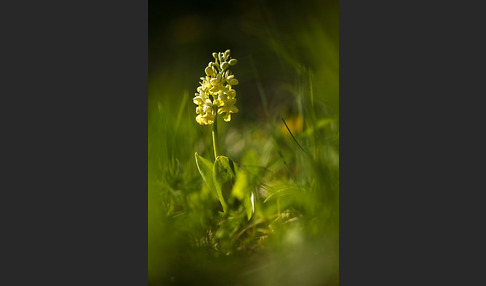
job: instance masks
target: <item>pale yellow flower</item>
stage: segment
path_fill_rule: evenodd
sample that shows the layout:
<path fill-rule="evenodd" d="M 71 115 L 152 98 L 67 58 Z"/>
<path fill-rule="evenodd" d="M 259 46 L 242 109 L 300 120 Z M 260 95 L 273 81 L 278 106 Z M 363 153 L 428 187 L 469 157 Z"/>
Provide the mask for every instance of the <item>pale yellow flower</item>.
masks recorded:
<path fill-rule="evenodd" d="M 224 102 L 223 102 L 222 106 L 218 108 L 218 114 L 227 113 L 223 115 L 223 117 L 224 121 L 229 122 L 231 119 L 231 113 L 237 113 L 238 111 L 237 107 L 233 105 L 236 101 L 236 99 L 234 98 L 229 98 Z"/>
<path fill-rule="evenodd" d="M 213 104 L 210 99 L 207 99 L 195 109 L 197 114 L 196 120 L 199 124 L 204 125 L 212 125 L 216 116 L 216 113 L 213 107 Z"/>
<path fill-rule="evenodd" d="M 226 50 L 225 52 L 215 53 L 212 54 L 215 60 L 209 63 L 205 70 L 206 77 L 201 77 L 200 87 L 199 85 L 193 101 L 197 106 L 196 111 L 197 115 L 196 120 L 200 125 L 209 125 L 213 124 L 217 113 L 218 114 L 223 114 L 223 119 L 227 122 L 231 120 L 231 113 L 237 113 L 238 109 L 234 105 L 236 101 L 235 97 L 237 92 L 231 87 L 240 83 L 231 73 L 228 68 L 237 64 L 237 59 L 230 59 L 230 50 Z"/>

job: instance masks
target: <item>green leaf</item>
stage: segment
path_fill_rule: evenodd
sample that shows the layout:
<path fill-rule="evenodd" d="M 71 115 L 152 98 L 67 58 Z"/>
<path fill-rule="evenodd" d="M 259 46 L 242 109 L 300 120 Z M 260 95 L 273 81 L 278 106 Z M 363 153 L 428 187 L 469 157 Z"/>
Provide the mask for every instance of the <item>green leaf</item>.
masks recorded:
<path fill-rule="evenodd" d="M 195 159 L 198 170 L 205 183 L 207 184 L 217 198 L 219 198 L 218 194 L 215 187 L 213 180 L 213 163 L 210 161 L 201 156 L 196 152 L 195 155 Z"/>
<path fill-rule="evenodd" d="M 232 195 L 241 201 L 243 201 L 248 192 L 248 176 L 246 172 L 242 171 L 238 171 L 237 175 L 236 176 L 236 180 L 232 190 Z"/>
<path fill-rule="evenodd" d="M 238 200 L 242 201 L 245 208 L 248 220 L 250 220 L 254 212 L 254 204 L 252 202 L 253 196 L 250 190 L 249 175 L 246 171 L 242 170 L 238 170 L 236 177 L 236 181 L 233 187 L 232 192 L 233 197 L 237 198 Z"/>
<path fill-rule="evenodd" d="M 232 160 L 225 156 L 218 156 L 215 161 L 213 167 L 213 178 L 217 193 L 225 214 L 228 210 L 228 202 L 233 202 L 234 198 L 231 193 L 235 180 L 237 168 Z"/>

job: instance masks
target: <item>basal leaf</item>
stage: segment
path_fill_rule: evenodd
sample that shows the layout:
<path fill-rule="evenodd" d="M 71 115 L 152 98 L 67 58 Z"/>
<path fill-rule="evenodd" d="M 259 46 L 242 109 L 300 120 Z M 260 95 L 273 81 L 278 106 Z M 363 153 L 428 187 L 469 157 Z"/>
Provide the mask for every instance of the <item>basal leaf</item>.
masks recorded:
<path fill-rule="evenodd" d="M 210 161 L 201 156 L 196 152 L 195 155 L 195 159 L 198 170 L 205 183 L 206 183 L 213 192 L 214 195 L 218 198 L 219 198 L 218 194 L 215 187 L 213 180 L 213 163 Z"/>
<path fill-rule="evenodd" d="M 218 156 L 215 161 L 213 167 L 213 178 L 217 193 L 225 214 L 228 210 L 228 202 L 232 202 L 235 198 L 231 194 L 232 189 L 235 182 L 237 167 L 232 160 L 225 156 Z"/>

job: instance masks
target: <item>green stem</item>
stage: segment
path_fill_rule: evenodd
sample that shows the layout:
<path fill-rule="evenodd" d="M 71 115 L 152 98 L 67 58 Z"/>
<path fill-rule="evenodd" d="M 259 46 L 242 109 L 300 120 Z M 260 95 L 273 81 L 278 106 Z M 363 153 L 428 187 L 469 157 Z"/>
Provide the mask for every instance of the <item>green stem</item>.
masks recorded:
<path fill-rule="evenodd" d="M 213 144 L 215 159 L 215 161 L 218 156 L 219 150 L 218 132 L 217 127 L 217 114 L 214 120 L 213 129 L 212 134 Z"/>

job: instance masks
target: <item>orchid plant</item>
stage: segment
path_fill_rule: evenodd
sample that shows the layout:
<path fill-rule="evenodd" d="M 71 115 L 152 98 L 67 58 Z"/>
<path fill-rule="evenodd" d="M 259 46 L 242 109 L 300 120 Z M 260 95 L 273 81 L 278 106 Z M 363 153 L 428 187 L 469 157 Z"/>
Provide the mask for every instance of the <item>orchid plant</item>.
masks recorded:
<path fill-rule="evenodd" d="M 201 82 L 193 99 L 194 104 L 196 104 L 196 122 L 202 125 L 213 125 L 212 135 L 214 154 L 215 159 L 214 163 L 202 157 L 196 151 L 195 156 L 196 164 L 203 179 L 212 191 L 213 190 L 220 202 L 225 214 L 236 210 L 242 200 L 249 221 L 254 212 L 254 197 L 253 192 L 244 189 L 245 184 L 241 182 L 245 177 L 242 170 L 239 170 L 236 164 L 226 156 L 220 155 L 217 124 L 217 115 L 222 115 L 225 122 L 231 122 L 231 114 L 238 113 L 238 109 L 235 105 L 236 101 L 236 91 L 232 88 L 239 83 L 228 68 L 237 64 L 237 60 L 231 58 L 229 49 L 224 52 L 214 53 L 212 54 L 214 61 L 209 62 L 205 70 L 205 76 L 200 78 Z"/>

